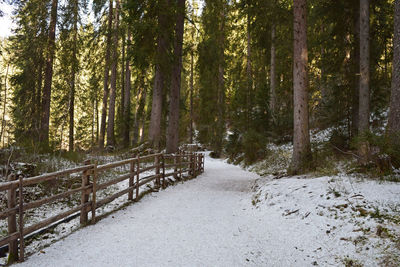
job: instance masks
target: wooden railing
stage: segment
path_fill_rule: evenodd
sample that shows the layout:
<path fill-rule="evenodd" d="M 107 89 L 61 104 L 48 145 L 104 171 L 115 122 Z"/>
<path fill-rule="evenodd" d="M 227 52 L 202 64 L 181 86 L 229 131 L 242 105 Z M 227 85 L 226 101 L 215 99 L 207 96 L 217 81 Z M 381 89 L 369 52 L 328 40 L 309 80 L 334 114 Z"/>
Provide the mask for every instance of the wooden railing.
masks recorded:
<path fill-rule="evenodd" d="M 51 225 L 76 213 L 80 213 L 80 224 L 85 225 L 89 223 L 89 213 L 91 214 L 90 223 L 96 223 L 96 209 L 126 194 L 129 201 L 138 200 L 140 187 L 154 181 L 155 188 L 166 187 L 166 178 L 172 176 L 180 180 L 185 173 L 189 177 L 195 177 L 204 171 L 204 155 L 199 153 L 182 153 L 178 154 L 155 154 L 123 160 L 102 165 L 86 161 L 84 166 L 22 179 L 15 180 L 15 176 L 9 176 L 9 181 L 0 183 L 0 192 L 7 191 L 7 207 L 0 212 L 0 220 L 8 219 L 8 234 L 0 240 L 0 247 L 9 244 L 9 262 L 24 259 L 25 240 L 26 236 Z M 24 201 L 25 192 L 27 188 L 46 182 L 50 182 L 63 177 L 68 177 L 72 174 L 77 174 L 81 176 L 81 183 L 80 187 L 68 190 L 32 201 Z M 60 213 L 24 228 L 24 213 L 29 210 L 35 209 L 50 203 L 67 198 L 80 192 L 80 204 Z M 98 178 L 102 173 L 121 167 L 128 167 L 129 171 L 119 176 L 100 183 Z M 100 199 L 98 192 L 129 179 L 128 187 L 122 190 Z M 144 172 L 154 171 L 154 174 L 142 177 Z"/>

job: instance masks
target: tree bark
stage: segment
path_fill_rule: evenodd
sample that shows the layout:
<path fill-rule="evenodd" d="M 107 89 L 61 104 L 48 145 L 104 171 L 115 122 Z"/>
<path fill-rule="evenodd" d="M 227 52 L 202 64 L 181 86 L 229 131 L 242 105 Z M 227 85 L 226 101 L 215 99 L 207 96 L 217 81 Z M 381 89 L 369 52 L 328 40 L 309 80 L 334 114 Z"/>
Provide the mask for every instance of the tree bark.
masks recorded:
<path fill-rule="evenodd" d="M 99 140 L 99 148 L 104 148 L 104 144 L 106 128 L 107 106 L 109 93 L 109 89 L 108 85 L 109 81 L 110 59 L 111 55 L 112 30 L 113 16 L 113 0 L 110 0 L 109 3 L 108 26 L 107 25 L 108 30 L 107 34 L 106 49 L 104 73 L 103 86 L 103 94 L 102 107 L 101 120 Z"/>
<path fill-rule="evenodd" d="M 69 113 L 69 151 L 74 151 L 74 109 L 75 101 L 76 73 L 78 69 L 77 47 L 78 35 L 78 19 L 79 5 L 78 0 L 74 0 L 74 12 L 73 17 L 74 15 L 73 36 L 73 60 L 71 68 L 71 86 L 70 90 Z"/>
<path fill-rule="evenodd" d="M 1 126 L 0 139 L 0 143 L 3 139 L 3 135 L 5 131 L 5 117 L 6 113 L 7 95 L 7 84 L 9 69 L 10 63 L 7 64 L 6 72 L 4 80 L 4 91 L 3 108 L 2 121 Z M 3 143 L 4 145 L 4 140 Z"/>
<path fill-rule="evenodd" d="M 352 103 L 352 137 L 353 137 L 358 135 L 358 123 L 359 101 L 359 91 L 360 85 L 359 81 L 360 75 L 360 5 L 359 0 L 354 0 L 354 19 L 353 23 L 354 39 L 353 52 L 354 56 L 353 57 L 354 79 L 354 83 Z"/>
<path fill-rule="evenodd" d="M 137 92 L 136 101 L 135 116 L 134 121 L 133 134 L 132 145 L 135 146 L 140 142 L 143 140 L 139 140 L 139 136 L 140 126 L 141 120 L 145 118 L 144 110 L 146 102 L 146 95 L 145 80 L 144 82 L 145 76 L 145 72 L 143 71 L 138 78 L 139 80 L 138 88 Z M 142 131 L 142 135 L 143 137 L 143 133 Z"/>
<path fill-rule="evenodd" d="M 193 144 L 194 129 L 193 126 L 193 103 L 194 85 L 194 58 L 193 49 L 191 52 L 190 78 L 190 144 Z M 192 36 L 193 38 L 193 35 Z"/>
<path fill-rule="evenodd" d="M 307 93 L 308 81 L 307 67 L 308 61 L 307 38 L 307 26 L 306 22 L 307 6 L 306 0 L 294 0 L 294 62 L 293 75 L 294 97 L 294 125 L 293 148 L 293 155 L 290 170 L 293 174 L 304 173 L 309 169 L 312 158 L 310 145 L 309 126 L 308 103 L 308 91 Z"/>
<path fill-rule="evenodd" d="M 369 67 L 370 61 L 369 30 L 370 24 L 369 4 L 369 0 L 360 0 L 360 64 L 359 97 L 358 127 L 358 135 L 365 135 L 369 130 L 370 97 L 370 71 Z M 360 157 L 360 164 L 367 164 L 369 156 L 369 143 L 365 140 L 359 144 L 358 153 Z"/>
<path fill-rule="evenodd" d="M 358 128 L 359 134 L 362 134 L 369 130 L 369 122 L 370 100 L 370 74 L 369 65 L 370 57 L 369 34 L 370 23 L 369 20 L 369 0 L 360 0 L 360 76 L 359 99 L 359 111 L 358 115 L 359 119 L 359 126 Z"/>
<path fill-rule="evenodd" d="M 220 15 L 220 20 L 218 42 L 219 55 L 218 56 L 218 74 L 217 99 L 217 118 L 216 125 L 215 134 L 213 142 L 213 149 L 218 157 L 222 152 L 223 141 L 225 129 L 225 83 L 224 76 L 225 70 L 224 66 L 225 62 L 225 57 L 224 53 L 225 49 L 225 27 L 226 3 L 222 2 L 221 10 Z"/>
<path fill-rule="evenodd" d="M 276 49 L 275 45 L 276 41 L 275 36 L 276 38 L 276 26 L 272 24 L 271 31 L 271 59 L 270 80 L 270 109 L 272 116 L 273 120 L 275 115 L 276 101 L 276 83 L 277 85 L 276 78 Z"/>
<path fill-rule="evenodd" d="M 166 149 L 167 153 L 174 153 L 178 151 L 179 141 L 179 111 L 181 84 L 182 55 L 183 39 L 184 27 L 185 5 L 185 0 L 178 0 L 177 7 L 176 23 L 175 32 L 174 57 L 174 62 L 172 72 L 171 81 L 170 98 L 169 117 L 168 115 L 169 120 L 167 128 Z"/>
<path fill-rule="evenodd" d="M 52 0 L 51 12 L 49 28 L 47 49 L 47 53 L 45 74 L 45 78 L 42 99 L 41 130 L 39 136 L 39 140 L 46 149 L 49 145 L 49 132 L 50 110 L 51 92 L 53 73 L 53 64 L 55 52 L 55 36 L 57 20 L 57 16 L 58 0 Z"/>
<path fill-rule="evenodd" d="M 251 56 L 252 58 L 251 51 L 251 35 L 250 28 L 251 26 L 250 15 L 248 11 L 247 18 L 247 65 L 246 69 L 247 75 L 247 84 L 246 105 L 246 120 L 248 130 L 250 127 L 250 121 L 252 106 L 252 92 L 253 88 L 252 69 L 252 61 Z"/>
<path fill-rule="evenodd" d="M 400 86 L 400 0 L 395 0 L 394 28 L 393 49 L 393 64 L 392 75 L 391 90 L 390 107 L 388 123 L 388 132 L 392 138 L 391 142 L 398 145 L 400 142 Z"/>
<path fill-rule="evenodd" d="M 123 119 L 124 127 L 124 143 L 125 147 L 129 147 L 130 121 L 130 109 L 131 87 L 131 67 L 130 63 L 129 56 L 126 56 L 125 75 L 125 80 L 124 101 L 124 111 L 123 109 L 124 117 L 124 121 Z M 131 34 L 129 30 L 128 31 L 128 37 L 127 50 L 129 54 L 130 46 L 132 39 Z"/>
<path fill-rule="evenodd" d="M 109 110 L 107 130 L 107 146 L 111 146 L 111 147 L 115 146 L 115 135 L 114 131 L 115 119 L 115 108 L 117 77 L 118 53 L 117 54 L 118 46 L 118 40 L 119 18 L 119 11 L 120 5 L 119 0 L 116 0 L 116 5 L 114 18 L 113 41 L 111 78 L 110 94 L 109 105 Z"/>
<path fill-rule="evenodd" d="M 167 24 L 168 22 L 168 17 L 167 10 L 169 7 L 169 0 L 161 0 L 158 9 L 158 25 L 159 29 L 157 45 L 156 58 L 155 73 L 151 115 L 150 125 L 149 132 L 149 140 L 152 145 L 155 149 L 160 149 L 161 125 L 162 112 L 163 98 L 163 93 L 165 89 L 166 85 L 168 58 L 169 36 Z"/>

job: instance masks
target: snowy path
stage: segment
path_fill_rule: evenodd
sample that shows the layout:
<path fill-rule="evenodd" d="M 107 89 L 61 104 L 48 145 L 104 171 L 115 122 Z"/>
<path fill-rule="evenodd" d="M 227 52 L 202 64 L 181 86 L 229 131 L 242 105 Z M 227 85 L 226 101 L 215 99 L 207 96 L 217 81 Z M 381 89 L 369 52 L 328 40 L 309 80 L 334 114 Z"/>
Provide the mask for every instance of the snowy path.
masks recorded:
<path fill-rule="evenodd" d="M 389 255 L 396 256 L 398 250 L 387 250 L 389 239 L 375 234 L 382 220 L 359 215 L 352 207 L 360 205 L 372 211 L 378 202 L 382 210 L 392 207 L 396 210 L 400 194 L 400 185 L 373 181 L 350 182 L 350 178 L 341 176 L 333 177 L 307 178 L 297 177 L 275 180 L 264 178 L 255 182 L 259 177 L 238 167 L 207 157 L 206 162 L 205 173 L 192 180 L 177 185 L 160 192 L 145 196 L 141 201 L 113 214 L 94 225 L 83 228 L 58 242 L 28 258 L 22 266 L 226 266 L 342 266 L 345 260 L 358 259 L 367 266 L 375 266 Z M 399 225 L 391 223 L 386 223 L 392 233 L 400 232 Z M 358 200 L 351 197 L 352 195 L 365 196 Z M 340 196 L 332 194 L 335 190 L 340 192 Z"/>
<path fill-rule="evenodd" d="M 143 198 L 140 202 L 132 205 L 100 221 L 95 225 L 84 228 L 45 249 L 43 253 L 37 253 L 33 255 L 22 265 L 27 266 L 182 266 L 220 266 L 265 265 L 264 259 L 260 253 L 263 243 L 268 241 L 266 236 L 259 232 L 260 227 L 251 227 L 260 224 L 257 218 L 245 214 L 251 207 L 250 189 L 257 175 L 244 171 L 237 167 L 207 157 L 205 173 L 197 178 Z"/>

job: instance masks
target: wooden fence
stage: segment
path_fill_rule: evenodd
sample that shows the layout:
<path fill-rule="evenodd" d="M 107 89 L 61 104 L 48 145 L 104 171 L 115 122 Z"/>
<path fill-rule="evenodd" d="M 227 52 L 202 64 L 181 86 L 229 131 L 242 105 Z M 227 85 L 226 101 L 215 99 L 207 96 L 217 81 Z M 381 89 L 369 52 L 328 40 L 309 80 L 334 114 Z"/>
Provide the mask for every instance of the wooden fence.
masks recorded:
<path fill-rule="evenodd" d="M 204 171 L 204 155 L 199 153 L 164 154 L 159 153 L 141 157 L 132 158 L 116 162 L 100 165 L 86 161 L 84 166 L 22 179 L 15 180 L 15 176 L 10 176 L 8 182 L 0 183 L 0 192 L 7 191 L 7 205 L 6 209 L 0 212 L 0 220 L 8 219 L 8 234 L 0 240 L 0 247 L 8 244 L 9 248 L 9 262 L 13 262 L 18 260 L 23 261 L 24 257 L 24 243 L 26 236 L 34 232 L 45 228 L 76 213 L 80 213 L 80 224 L 85 225 L 89 223 L 89 219 L 88 214 L 91 213 L 90 223 L 96 223 L 96 209 L 126 194 L 128 200 L 139 200 L 139 187 L 154 181 L 155 188 L 166 187 L 166 178 L 172 176 L 176 178 L 182 178 L 185 173 L 190 177 L 195 177 Z M 72 174 L 80 174 L 81 178 L 81 184 L 79 188 L 72 189 L 36 200 L 29 202 L 24 202 L 23 194 L 25 189 L 39 184 L 45 182 L 54 181 L 62 177 L 68 177 Z M 24 228 L 24 212 L 68 197 L 75 193 L 81 193 L 81 199 L 80 204 L 58 214 L 29 226 Z M 102 183 L 98 183 L 98 176 L 103 172 L 114 169 L 119 167 L 128 167 L 129 172 Z M 97 199 L 98 192 L 125 180 L 129 180 L 128 187 L 102 199 Z M 156 171 L 153 175 L 143 177 L 139 174 L 150 171 Z"/>

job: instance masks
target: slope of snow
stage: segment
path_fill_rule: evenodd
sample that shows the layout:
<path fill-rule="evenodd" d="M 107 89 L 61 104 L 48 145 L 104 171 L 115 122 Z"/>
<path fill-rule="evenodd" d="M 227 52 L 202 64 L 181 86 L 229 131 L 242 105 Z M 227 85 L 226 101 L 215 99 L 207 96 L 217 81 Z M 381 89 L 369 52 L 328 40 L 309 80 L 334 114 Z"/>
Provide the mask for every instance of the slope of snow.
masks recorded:
<path fill-rule="evenodd" d="M 193 180 L 168 188 L 161 192 L 148 195 L 138 202 L 119 211 L 93 225 L 80 229 L 64 239 L 29 257 L 21 266 L 233 266 L 280 266 L 341 265 L 346 260 L 356 260 L 367 265 L 375 265 L 382 262 L 386 247 L 390 253 L 398 253 L 393 248 L 391 238 L 377 236 L 375 227 L 379 224 L 368 215 L 355 217 L 361 207 L 369 212 L 377 205 L 383 209 L 391 209 L 390 214 L 398 215 L 400 184 L 380 184 L 373 182 L 351 181 L 344 177 L 311 179 L 304 177 L 274 180 L 256 175 L 218 160 L 207 157 L 204 174 Z M 399 234 L 399 224 L 387 223 L 384 228 L 389 235 Z M 361 232 L 373 241 L 369 246 L 356 246 L 366 239 L 357 239 Z"/>

